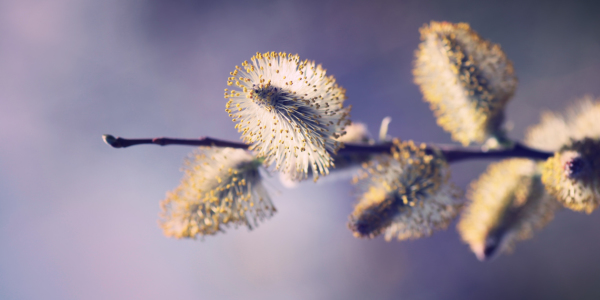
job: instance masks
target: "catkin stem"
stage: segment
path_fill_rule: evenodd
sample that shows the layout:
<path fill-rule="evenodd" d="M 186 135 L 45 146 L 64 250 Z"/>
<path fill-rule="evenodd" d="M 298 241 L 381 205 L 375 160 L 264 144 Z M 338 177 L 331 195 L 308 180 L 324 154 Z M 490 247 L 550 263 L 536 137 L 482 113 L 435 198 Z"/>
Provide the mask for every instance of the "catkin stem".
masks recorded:
<path fill-rule="evenodd" d="M 545 160 L 554 154 L 550 152 L 546 152 L 530 148 L 519 143 L 515 143 L 511 148 L 499 149 L 485 151 L 478 148 L 467 148 L 451 145 L 428 145 L 427 150 L 432 152 L 437 150 L 443 154 L 448 163 L 452 163 L 465 160 L 480 159 L 526 158 L 534 160 Z M 104 135 L 103 138 L 106 143 L 115 148 L 125 148 L 130 146 L 146 144 L 154 144 L 163 146 L 168 145 L 205 146 L 227 147 L 243 149 L 248 149 L 250 145 L 244 143 L 221 140 L 208 137 L 204 137 L 197 139 L 180 139 L 160 137 L 161 138 L 133 139 L 127 139 L 110 135 Z M 393 143 L 388 142 L 371 145 L 361 144 L 346 144 L 344 148 L 338 150 L 338 154 L 373 154 L 390 153 Z"/>

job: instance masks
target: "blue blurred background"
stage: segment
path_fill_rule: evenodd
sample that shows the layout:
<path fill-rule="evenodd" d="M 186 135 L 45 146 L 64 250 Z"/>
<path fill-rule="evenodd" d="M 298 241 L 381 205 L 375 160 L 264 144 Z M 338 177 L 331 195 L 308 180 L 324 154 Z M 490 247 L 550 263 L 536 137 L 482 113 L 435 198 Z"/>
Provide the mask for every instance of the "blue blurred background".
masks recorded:
<path fill-rule="evenodd" d="M 181 162 L 191 148 L 144 146 L 116 150 L 104 145 L 100 137 L 104 132 L 127 137 L 173 136 L 191 138 L 207 135 L 238 141 L 239 137 L 224 109 L 223 91 L 229 72 L 258 51 L 287 51 L 321 63 L 347 89 L 348 103 L 353 105 L 352 120 L 365 122 L 375 134 L 383 116 L 392 116 L 390 135 L 425 142 L 450 142 L 449 135 L 438 127 L 411 76 L 413 54 L 419 42 L 418 28 L 431 20 L 468 23 L 485 38 L 500 44 L 513 62 L 520 81 L 515 97 L 508 106 L 507 117 L 515 126 L 510 135 L 521 139 L 527 126 L 537 123 L 542 109 L 561 110 L 584 94 L 600 95 L 600 7 L 592 2 L 508 1 L 214 1 L 152 1 L 2 0 L 0 8 L 0 299 L 491 299 L 600 299 L 600 213 L 587 215 L 565 211 L 533 239 L 519 244 L 515 252 L 488 263 L 479 263 L 452 226 L 448 231 L 436 233 L 431 238 L 407 242 L 354 239 L 345 224 L 354 202 L 351 185 L 345 181 L 314 185 L 308 182 L 291 191 L 280 186 L 275 175 L 268 183 L 279 213 L 252 232 L 242 228 L 200 241 L 175 240 L 164 237 L 157 225 L 160 200 L 179 183 Z M 463 188 L 485 168 L 488 162 L 464 162 L 453 166 L 454 181 Z"/>

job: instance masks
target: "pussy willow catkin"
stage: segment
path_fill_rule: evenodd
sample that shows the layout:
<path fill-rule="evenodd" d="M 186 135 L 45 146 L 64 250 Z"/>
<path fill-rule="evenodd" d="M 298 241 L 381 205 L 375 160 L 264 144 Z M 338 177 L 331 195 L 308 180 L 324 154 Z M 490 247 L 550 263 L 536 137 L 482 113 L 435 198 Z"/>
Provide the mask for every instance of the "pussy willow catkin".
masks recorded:
<path fill-rule="evenodd" d="M 299 56 L 285 53 L 268 52 L 258 53 L 232 72 L 227 82 L 233 89 L 226 89 L 224 97 L 228 99 L 226 110 L 233 121 L 239 123 L 235 126 L 242 134 L 244 141 L 252 144 L 252 149 L 266 160 L 266 164 L 274 163 L 277 170 L 290 174 L 291 178 L 298 180 L 306 178 L 310 167 L 315 180 L 321 175 L 326 175 L 333 166 L 333 161 L 330 153 L 335 153 L 343 145 L 335 139 L 344 134 L 344 126 L 351 124 L 348 119 L 350 108 L 342 105 L 346 98 L 344 89 L 338 86 L 334 77 L 326 75 L 326 70 L 312 61 L 300 60 Z"/>

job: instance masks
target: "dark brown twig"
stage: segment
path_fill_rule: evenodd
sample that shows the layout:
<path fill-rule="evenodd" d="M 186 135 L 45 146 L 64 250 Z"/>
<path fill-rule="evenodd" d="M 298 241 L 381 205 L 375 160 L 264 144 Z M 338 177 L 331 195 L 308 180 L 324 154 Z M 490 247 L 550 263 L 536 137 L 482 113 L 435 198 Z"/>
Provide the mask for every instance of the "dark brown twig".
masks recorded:
<path fill-rule="evenodd" d="M 546 152 L 530 148 L 519 143 L 515 143 L 513 147 L 501 149 L 485 151 L 477 148 L 466 148 L 450 145 L 440 145 L 428 146 L 429 151 L 439 150 L 445 156 L 447 163 L 452 163 L 465 160 L 478 159 L 528 158 L 535 160 L 545 160 L 554 154 L 550 152 Z M 159 138 L 135 139 L 127 139 L 110 135 L 103 135 L 103 139 L 106 143 L 115 148 L 125 148 L 131 146 L 144 144 L 169 145 L 204 146 L 229 147 L 243 149 L 248 149 L 249 145 L 244 143 L 221 140 L 208 137 L 204 137 L 197 139 L 178 139 L 161 137 Z M 389 142 L 371 145 L 359 144 L 346 144 L 344 148 L 338 150 L 338 154 L 371 154 L 390 153 L 393 143 Z"/>
<path fill-rule="evenodd" d="M 234 148 L 246 149 L 250 146 L 244 143 L 221 140 L 208 137 L 203 137 L 196 139 L 180 139 L 160 137 L 158 138 L 136 139 L 127 139 L 110 135 L 103 135 L 103 140 L 109 145 L 115 148 L 125 148 L 130 146 L 146 144 L 154 144 L 162 146 L 171 145 L 203 146 L 229 147 Z"/>

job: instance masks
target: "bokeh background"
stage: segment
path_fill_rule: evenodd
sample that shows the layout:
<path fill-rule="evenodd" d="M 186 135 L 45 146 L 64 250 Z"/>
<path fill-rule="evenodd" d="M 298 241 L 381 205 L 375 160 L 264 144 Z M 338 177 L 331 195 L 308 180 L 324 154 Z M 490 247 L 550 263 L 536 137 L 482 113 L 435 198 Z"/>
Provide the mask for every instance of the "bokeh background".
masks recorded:
<path fill-rule="evenodd" d="M 190 148 L 145 146 L 114 150 L 102 143 L 101 134 L 109 133 L 126 137 L 170 136 L 191 138 L 207 135 L 234 140 L 240 139 L 224 109 L 223 89 L 229 72 L 257 51 L 288 51 L 323 64 L 348 91 L 348 104 L 353 104 L 352 120 L 365 122 L 375 134 L 383 116 L 392 116 L 390 135 L 425 142 L 450 142 L 449 135 L 438 128 L 411 75 L 413 55 L 419 41 L 418 27 L 432 20 L 470 23 L 481 35 L 501 45 L 513 62 L 521 83 L 506 113 L 514 128 L 510 135 L 521 139 L 527 126 L 537 123 L 542 109 L 561 110 L 586 93 L 600 97 L 600 7 L 591 1 L 349 1 L 150 1 L 2 0 L 0 10 L 0 299 L 479 299 L 600 299 L 600 212 L 589 215 L 564 211 L 533 239 L 519 244 L 514 254 L 481 264 L 460 240 L 454 226 L 427 239 L 405 242 L 354 239 L 345 225 L 353 203 L 352 186 L 345 181 L 317 184 L 307 183 L 294 190 L 284 189 L 274 175 L 268 183 L 279 213 L 252 232 L 242 228 L 200 241 L 166 239 L 157 225 L 159 202 L 181 179 L 180 166 Z M 463 188 L 485 168 L 488 162 L 478 161 L 453 165 L 454 181 Z"/>

